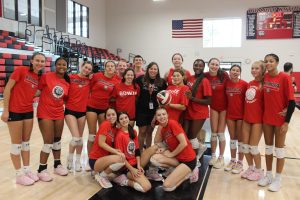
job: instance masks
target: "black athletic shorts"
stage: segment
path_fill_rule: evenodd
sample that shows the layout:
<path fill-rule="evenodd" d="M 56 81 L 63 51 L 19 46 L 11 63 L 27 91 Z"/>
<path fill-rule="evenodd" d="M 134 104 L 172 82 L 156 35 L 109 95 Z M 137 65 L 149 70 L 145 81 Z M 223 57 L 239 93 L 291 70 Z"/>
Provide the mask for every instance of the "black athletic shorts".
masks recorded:
<path fill-rule="evenodd" d="M 91 169 L 94 170 L 95 162 L 98 160 L 94 159 L 89 159 L 89 164 Z"/>
<path fill-rule="evenodd" d="M 195 159 L 189 162 L 179 162 L 182 163 L 188 166 L 191 170 L 192 172 L 196 166 L 197 162 L 196 157 Z"/>
<path fill-rule="evenodd" d="M 105 110 L 98 109 L 87 106 L 87 112 L 94 112 L 98 115 L 103 114 L 101 113 L 105 113 Z"/>
<path fill-rule="evenodd" d="M 77 118 L 77 119 L 82 117 L 86 115 L 86 112 L 79 112 L 67 109 L 66 107 L 65 110 L 64 115 L 66 116 L 67 115 L 71 115 Z"/>
<path fill-rule="evenodd" d="M 29 119 L 33 119 L 33 111 L 31 112 L 21 113 L 9 112 L 9 116 L 8 121 L 19 121 Z"/>
<path fill-rule="evenodd" d="M 136 116 L 136 125 L 140 127 L 142 126 L 146 126 L 151 125 L 152 120 L 154 116 L 154 114 L 147 114 L 149 115 L 145 114 L 137 113 Z"/>

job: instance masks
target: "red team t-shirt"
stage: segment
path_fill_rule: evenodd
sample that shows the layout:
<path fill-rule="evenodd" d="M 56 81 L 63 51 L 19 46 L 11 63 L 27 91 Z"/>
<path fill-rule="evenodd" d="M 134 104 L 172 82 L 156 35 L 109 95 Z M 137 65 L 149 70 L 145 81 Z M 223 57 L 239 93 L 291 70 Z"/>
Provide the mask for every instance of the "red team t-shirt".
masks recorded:
<path fill-rule="evenodd" d="M 185 119 L 190 120 L 205 119 L 209 117 L 209 114 L 208 105 L 204 105 L 197 103 L 193 101 L 189 101 L 189 103 L 187 109 L 185 113 Z M 196 90 L 195 97 L 199 99 L 203 99 L 204 97 L 211 96 L 212 94 L 211 87 L 209 82 L 207 78 L 203 78 L 201 82 L 198 86 L 198 89 Z M 190 76 L 190 77 L 188 80 L 187 85 L 190 89 L 192 91 L 194 83 L 195 83 L 197 78 L 194 76 Z"/>
<path fill-rule="evenodd" d="M 172 78 L 173 73 L 175 69 L 174 68 L 170 68 L 167 79 L 168 86 L 169 86 L 173 85 Z M 187 70 L 184 69 L 186 78 L 186 80 L 190 78 L 189 77 L 191 76 L 191 73 Z"/>
<path fill-rule="evenodd" d="M 29 67 L 19 67 L 11 74 L 10 79 L 15 80 L 15 84 L 11 92 L 9 106 L 9 110 L 10 112 L 21 113 L 33 112 L 33 99 L 36 92 L 38 88 L 38 80 L 39 78 L 37 74 L 29 71 Z"/>
<path fill-rule="evenodd" d="M 85 77 L 83 78 L 81 77 L 77 74 L 72 74 L 68 76 L 70 77 L 70 83 L 69 94 L 66 103 L 66 108 L 73 111 L 80 112 L 86 112 L 86 107 L 88 99 L 90 88 L 89 83 L 90 85 L 90 81 L 89 78 Z"/>
<path fill-rule="evenodd" d="M 111 78 L 107 78 L 103 73 L 99 72 L 99 73 L 94 74 L 92 79 L 91 80 L 90 84 L 91 88 L 90 92 L 91 92 L 89 97 L 87 106 L 91 107 L 96 109 L 105 110 L 109 107 L 109 100 L 112 94 L 114 87 L 119 81 L 115 76 Z"/>
<path fill-rule="evenodd" d="M 170 151 L 174 151 L 177 147 L 179 144 L 179 142 L 176 136 L 180 134 L 183 134 L 186 140 L 188 145 L 178 154 L 176 155 L 176 159 L 181 162 L 189 162 L 195 159 L 196 155 L 194 150 L 193 150 L 192 146 L 180 124 L 177 121 L 173 120 L 168 120 L 168 125 L 167 123 L 166 127 L 162 127 L 161 134 L 163 141 L 165 141 Z"/>
<path fill-rule="evenodd" d="M 226 81 L 226 86 L 227 106 L 227 110 L 226 117 L 227 119 L 236 120 L 243 120 L 244 110 L 245 93 L 248 85 L 246 81 L 240 80 L 236 83 L 232 81 L 230 79 Z"/>
<path fill-rule="evenodd" d="M 189 102 L 189 100 L 185 94 L 187 90 L 188 91 L 189 91 L 189 87 L 185 85 L 180 86 L 170 85 L 167 87 L 167 91 L 169 91 L 172 97 L 171 104 L 181 104 L 187 106 L 188 106 Z M 168 105 L 166 108 L 166 109 L 168 113 L 169 119 L 179 120 L 180 116 L 183 111 L 172 108 L 171 109 Z"/>
<path fill-rule="evenodd" d="M 252 80 L 254 81 L 249 82 L 247 90 L 245 94 L 244 114 L 244 120 L 249 123 L 262 123 L 263 111 L 263 91 L 261 87 L 262 87 L 260 82 L 258 81 Z"/>
<path fill-rule="evenodd" d="M 139 96 L 140 90 L 138 85 L 136 83 L 136 88 L 135 90 L 133 85 L 126 85 L 126 84 L 121 82 L 115 86 L 112 96 L 115 97 L 116 102 L 115 103 L 117 112 L 126 111 L 128 114 L 130 119 L 133 120 L 135 119 L 136 101 L 137 96 Z"/>
<path fill-rule="evenodd" d="M 224 79 L 222 83 L 218 77 L 219 76 L 210 76 L 209 72 L 206 72 L 205 75 L 209 81 L 211 85 L 212 91 L 212 96 L 210 108 L 219 112 L 226 110 L 227 106 L 227 101 L 225 91 L 225 86 L 226 82 L 228 79 L 228 75 L 225 71 L 224 74 Z"/>
<path fill-rule="evenodd" d="M 105 121 L 103 122 L 102 122 L 96 135 L 95 140 L 92 147 L 91 151 L 88 158 L 96 160 L 100 158 L 111 154 L 107 151 L 100 147 L 98 143 L 99 139 L 99 136 L 102 135 L 106 136 L 106 138 L 105 143 L 110 146 L 113 147 L 113 144 L 115 136 L 117 129 L 111 126 L 113 125 L 109 121 Z"/>
<path fill-rule="evenodd" d="M 136 131 L 134 130 L 135 137 L 133 141 L 129 136 L 129 133 L 124 131 L 120 129 L 118 129 L 118 131 L 116 135 L 115 143 L 115 147 L 116 149 L 120 149 L 125 155 L 126 159 L 131 166 L 133 166 L 137 164 L 137 162 L 135 152 L 136 149 L 139 149 L 138 139 Z"/>
<path fill-rule="evenodd" d="M 282 126 L 285 121 L 285 117 L 280 115 L 279 113 L 283 111 L 288 105 L 289 100 L 294 100 L 294 94 L 292 85 L 291 80 L 288 75 L 283 73 L 284 72 L 280 72 L 279 74 L 274 77 L 270 76 L 268 73 L 265 75 L 264 82 L 264 86 L 263 90 L 264 96 L 264 106 L 263 123 L 275 126 Z"/>
<path fill-rule="evenodd" d="M 38 88 L 41 92 L 41 93 L 37 110 L 37 117 L 43 119 L 48 119 L 55 120 L 64 119 L 64 100 L 68 95 L 69 83 L 67 82 L 63 79 L 58 77 L 56 73 L 57 72 L 49 72 L 49 73 L 42 75 Z"/>

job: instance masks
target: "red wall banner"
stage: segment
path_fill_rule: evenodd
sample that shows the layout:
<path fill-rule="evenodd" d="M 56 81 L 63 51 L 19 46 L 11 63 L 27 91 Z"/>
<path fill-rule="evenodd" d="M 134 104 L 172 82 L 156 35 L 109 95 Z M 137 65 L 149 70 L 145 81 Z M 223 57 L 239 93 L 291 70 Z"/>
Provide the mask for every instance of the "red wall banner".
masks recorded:
<path fill-rule="evenodd" d="M 247 12 L 247 39 L 267 39 L 288 38 L 300 38 L 300 6 L 292 6 L 294 7 L 286 6 L 282 6 L 278 7 L 268 7 L 249 9 Z"/>

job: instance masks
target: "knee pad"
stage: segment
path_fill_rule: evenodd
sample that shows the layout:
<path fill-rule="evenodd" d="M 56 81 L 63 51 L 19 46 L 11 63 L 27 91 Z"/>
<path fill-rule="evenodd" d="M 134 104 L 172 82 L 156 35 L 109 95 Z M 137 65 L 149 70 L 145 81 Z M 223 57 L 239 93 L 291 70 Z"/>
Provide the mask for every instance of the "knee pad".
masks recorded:
<path fill-rule="evenodd" d="M 21 150 L 24 151 L 29 151 L 30 149 L 30 145 L 29 141 L 24 142 L 23 140 L 22 145 L 22 146 Z"/>
<path fill-rule="evenodd" d="M 242 150 L 243 143 L 242 142 L 238 142 L 238 153 L 243 153 L 243 148 Z"/>
<path fill-rule="evenodd" d="M 115 164 L 111 164 L 109 167 L 111 170 L 116 171 L 117 171 L 122 168 L 125 164 L 126 163 L 113 163 Z"/>
<path fill-rule="evenodd" d="M 248 154 L 250 151 L 249 152 L 250 148 L 249 150 L 249 145 L 247 144 L 243 144 L 242 147 L 242 152 L 246 154 Z"/>
<path fill-rule="evenodd" d="M 53 144 L 44 144 L 42 150 L 44 153 L 50 153 L 53 147 Z"/>
<path fill-rule="evenodd" d="M 89 134 L 88 139 L 89 142 L 94 142 L 96 135 L 94 134 Z"/>
<path fill-rule="evenodd" d="M 70 145 L 74 147 L 77 146 L 77 142 L 78 138 L 76 137 L 72 137 L 71 142 L 70 140 Z"/>
<path fill-rule="evenodd" d="M 220 142 L 225 141 L 226 140 L 225 135 L 224 133 L 218 133 L 218 138 Z"/>
<path fill-rule="evenodd" d="M 238 141 L 236 140 L 230 140 L 230 149 L 236 149 L 237 147 L 237 145 Z"/>
<path fill-rule="evenodd" d="M 11 148 L 10 153 L 14 155 L 20 155 L 22 146 L 21 144 L 11 144 Z"/>
<path fill-rule="evenodd" d="M 211 136 L 211 141 L 217 141 L 218 135 L 217 133 L 212 133 Z"/>
<path fill-rule="evenodd" d="M 275 147 L 275 154 L 278 160 L 279 159 L 283 159 L 284 157 L 284 148 L 281 148 Z"/>
<path fill-rule="evenodd" d="M 266 145 L 265 148 L 265 154 L 268 155 L 272 155 L 273 153 L 273 145 Z"/>
<path fill-rule="evenodd" d="M 61 150 L 61 141 L 55 141 L 53 144 L 53 148 L 52 149 L 57 151 L 60 150 Z"/>
<path fill-rule="evenodd" d="M 160 167 L 160 163 L 156 160 L 152 157 L 154 156 L 151 156 L 150 161 L 152 165 L 156 167 Z"/>
<path fill-rule="evenodd" d="M 134 182 L 133 186 L 135 190 L 139 191 L 144 193 L 145 192 L 141 185 L 139 183 L 135 182 Z"/>
<path fill-rule="evenodd" d="M 252 155 L 256 155 L 260 153 L 258 149 L 258 146 L 250 146 L 250 151 Z"/>
<path fill-rule="evenodd" d="M 164 191 L 170 192 L 175 190 L 176 188 L 176 186 L 170 187 L 165 187 L 163 186 Z"/>
<path fill-rule="evenodd" d="M 83 144 L 83 142 L 82 137 L 79 137 L 77 141 L 77 146 L 82 146 Z"/>
<path fill-rule="evenodd" d="M 199 149 L 200 145 L 198 139 L 196 138 L 192 139 L 191 138 L 190 142 L 192 146 L 193 149 Z"/>

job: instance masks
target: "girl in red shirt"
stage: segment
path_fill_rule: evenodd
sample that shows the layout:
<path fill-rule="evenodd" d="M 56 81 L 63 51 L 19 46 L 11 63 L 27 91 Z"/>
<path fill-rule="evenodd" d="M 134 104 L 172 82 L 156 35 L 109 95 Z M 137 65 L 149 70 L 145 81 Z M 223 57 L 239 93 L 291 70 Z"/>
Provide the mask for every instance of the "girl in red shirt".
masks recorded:
<path fill-rule="evenodd" d="M 258 181 L 258 185 L 263 186 L 269 185 L 269 190 L 275 192 L 280 190 L 281 184 L 281 175 L 284 165 L 284 150 L 286 134 L 288 130 L 288 125 L 289 123 L 295 108 L 295 103 L 293 89 L 290 77 L 286 74 L 278 71 L 277 67 L 279 62 L 279 57 L 274 54 L 267 54 L 265 58 L 266 67 L 268 72 L 264 78 L 264 86 L 263 88 L 264 100 L 263 129 L 266 146 L 265 155 L 266 153 L 266 163 L 267 169 L 266 176 Z M 276 169 L 276 173 L 275 178 L 273 178 L 272 169 L 274 137 L 275 139 L 275 155 L 277 158 Z"/>
<path fill-rule="evenodd" d="M 90 82 L 90 94 L 88 99 L 86 116 L 89 133 L 87 148 L 90 153 L 90 149 L 94 142 L 97 128 L 97 124 L 99 125 L 105 120 L 104 115 L 105 111 L 110 105 L 109 100 L 113 92 L 115 85 L 120 81 L 116 78 L 115 71 L 116 67 L 114 61 L 107 61 L 104 65 L 104 72 L 99 72 L 94 74 Z M 86 164 L 86 170 L 90 170 L 89 166 Z"/>
<path fill-rule="evenodd" d="M 54 173 L 63 176 L 67 176 L 68 172 L 62 165 L 60 160 L 61 150 L 61 137 L 63 129 L 64 123 L 64 101 L 68 94 L 70 79 L 67 74 L 68 63 L 66 59 L 61 57 L 55 61 L 56 71 L 45 74 L 41 77 L 38 88 L 38 93 L 40 93 L 40 97 L 37 112 L 38 121 L 40 130 L 42 134 L 44 145 L 40 154 L 40 163 L 38 171 L 39 180 L 47 182 L 52 180 L 52 178 L 47 171 L 47 162 L 50 152 L 52 151 L 54 158 Z"/>
<path fill-rule="evenodd" d="M 115 143 L 115 148 L 121 150 L 125 155 L 126 160 L 125 161 L 125 165 L 128 170 L 127 175 L 128 179 L 124 178 L 120 178 L 117 182 L 121 184 L 121 186 L 129 186 L 140 192 L 148 192 L 151 188 L 151 184 L 144 174 L 144 170 L 141 164 L 141 157 L 139 147 L 137 134 L 135 130 L 130 126 L 129 121 L 129 116 L 126 112 L 118 113 L 118 121 L 120 128 L 117 133 Z"/>
<path fill-rule="evenodd" d="M 175 67 L 170 68 L 170 69 L 165 75 L 165 79 L 167 82 L 169 86 L 174 84 L 173 83 L 172 81 L 173 79 L 173 73 L 175 69 L 182 69 L 184 72 L 186 76 L 183 78 L 185 78 L 184 81 L 185 81 L 191 76 L 190 72 L 182 67 L 183 60 L 183 56 L 179 53 L 174 53 L 176 54 L 173 54 L 172 58 L 172 62 L 174 66 Z"/>
<path fill-rule="evenodd" d="M 196 167 L 196 154 L 193 148 L 180 124 L 176 121 L 169 118 L 166 109 L 161 107 L 156 110 L 156 119 L 158 122 L 161 129 L 155 137 L 155 143 L 160 147 L 155 154 L 151 157 L 150 161 L 156 166 L 172 169 L 170 174 L 168 175 L 163 184 L 163 189 L 166 191 L 173 191 L 184 181 L 189 178 L 191 173 Z M 164 142 L 167 146 L 167 148 L 160 144 Z"/>
<path fill-rule="evenodd" d="M 92 62 L 86 60 L 81 67 L 80 73 L 70 75 L 70 84 L 69 93 L 68 97 L 66 101 L 65 112 L 65 120 L 70 131 L 72 136 L 72 138 L 69 144 L 69 154 L 67 160 L 67 170 L 73 170 L 74 166 L 73 165 L 73 160 L 75 149 L 76 151 L 75 171 L 80 172 L 82 169 L 80 161 L 83 143 L 82 138 L 86 120 L 86 108 L 88 97 L 90 90 L 90 81 L 89 76 L 93 70 Z"/>
<path fill-rule="evenodd" d="M 220 61 L 216 58 L 211 58 L 208 63 L 209 71 L 210 72 L 204 73 L 210 82 L 212 89 L 212 98 L 210 108 L 210 117 L 211 133 L 211 145 L 212 157 L 210 161 L 209 160 L 209 165 L 212 165 L 213 167 L 218 169 L 224 167 L 224 160 L 223 156 L 225 148 L 226 143 L 224 134 L 226 125 L 226 110 L 227 102 L 226 104 L 225 84 L 228 78 L 228 74 L 221 69 L 220 68 Z M 219 139 L 219 146 L 220 154 L 217 160 L 216 153 L 216 148 Z"/>
<path fill-rule="evenodd" d="M 263 61 L 257 61 L 252 64 L 251 73 L 255 80 L 250 81 L 245 95 L 244 111 L 244 115 L 242 128 L 243 138 L 243 154 L 244 152 L 249 167 L 242 175 L 241 177 L 249 180 L 256 181 L 263 177 L 263 171 L 261 168 L 261 158 L 260 153 L 258 149 L 258 145 L 262 134 L 262 127 L 263 105 L 263 77 L 266 70 L 265 65 Z"/>
<path fill-rule="evenodd" d="M 132 68 L 128 68 L 124 71 L 123 75 L 122 82 L 116 85 L 115 86 L 112 96 L 114 101 L 116 102 L 116 108 L 117 112 L 127 112 L 129 116 L 130 120 L 130 126 L 134 126 L 135 119 L 136 105 L 136 100 L 139 95 L 140 91 L 139 87 L 135 82 L 135 74 L 133 69 Z"/>
<path fill-rule="evenodd" d="M 188 137 L 197 155 L 197 162 L 199 162 L 199 159 L 206 149 L 207 147 L 198 142 L 197 136 L 203 126 L 205 119 L 209 117 L 209 113 L 208 106 L 211 101 L 211 97 L 212 93 L 210 84 L 207 78 L 205 77 L 203 72 L 205 67 L 205 62 L 201 59 L 196 59 L 194 62 L 193 67 L 195 74 L 194 76 L 190 76 L 187 81 L 187 85 L 190 89 L 190 91 L 186 92 L 186 95 L 189 99 L 189 104 L 185 113 L 184 128 L 185 131 L 188 135 Z M 198 154 L 198 150 L 201 151 Z"/>
<path fill-rule="evenodd" d="M 108 108 L 105 113 L 105 117 L 106 119 L 100 126 L 96 136 L 95 141 L 91 149 L 89 156 L 89 164 L 92 170 L 96 171 L 95 178 L 103 188 L 108 188 L 113 187 L 108 178 L 110 174 L 115 172 L 122 168 L 125 164 L 125 155 L 118 149 L 114 148 L 113 144 L 114 144 L 116 132 L 117 132 L 116 125 L 117 116 L 116 112 L 114 108 Z"/>
<path fill-rule="evenodd" d="M 169 85 L 166 90 L 171 93 L 172 99 L 170 103 L 165 105 L 169 115 L 169 118 L 178 121 L 180 121 L 182 112 L 187 108 L 189 101 L 189 100 L 185 94 L 188 90 L 189 92 L 189 87 L 185 85 L 184 84 L 184 80 L 185 74 L 184 70 L 180 69 L 175 69 L 172 76 L 173 80 L 173 85 Z"/>
<path fill-rule="evenodd" d="M 16 183 L 22 185 L 31 185 L 39 179 L 35 173 L 31 172 L 29 167 L 30 149 L 29 142 L 33 125 L 33 99 L 38 87 L 39 73 L 44 67 L 46 58 L 44 54 L 40 53 L 34 53 L 32 57 L 30 67 L 19 67 L 15 69 L 7 83 L 4 92 L 4 101 L 3 112 L 1 118 L 2 121 L 6 122 L 9 128 L 9 132 L 11 137 L 11 149 L 10 153 L 12 162 L 16 171 Z M 23 162 L 23 168 L 21 168 L 21 158 Z M 20 155 L 22 150 L 22 157 Z"/>
<path fill-rule="evenodd" d="M 227 112 L 226 114 L 228 130 L 230 135 L 230 145 L 231 159 L 224 169 L 226 171 L 230 171 L 235 174 L 240 173 L 243 169 L 243 159 L 244 155 L 242 149 L 242 122 L 244 110 L 245 93 L 247 89 L 248 84 L 244 81 L 239 78 L 241 73 L 241 67 L 238 65 L 233 65 L 230 69 L 230 78 L 226 84 L 227 108 Z M 238 161 L 236 161 L 236 156 L 237 142 L 238 144 Z"/>

